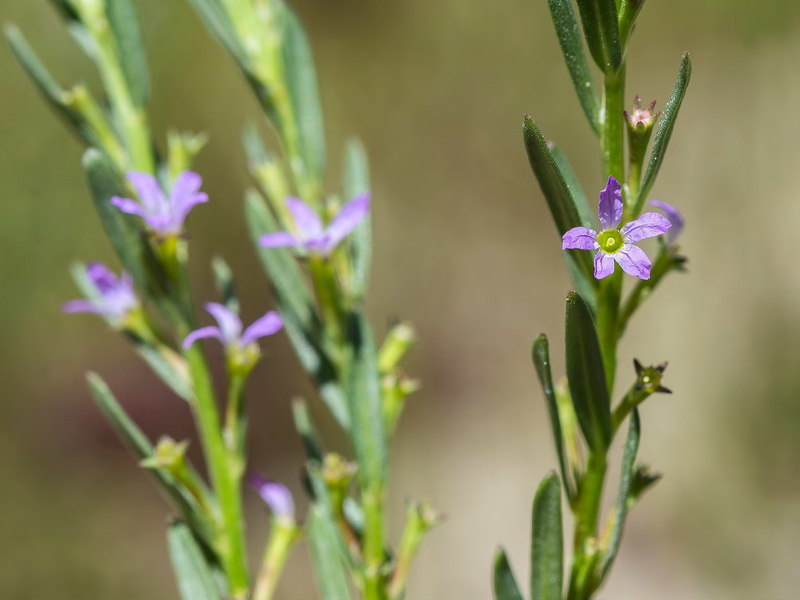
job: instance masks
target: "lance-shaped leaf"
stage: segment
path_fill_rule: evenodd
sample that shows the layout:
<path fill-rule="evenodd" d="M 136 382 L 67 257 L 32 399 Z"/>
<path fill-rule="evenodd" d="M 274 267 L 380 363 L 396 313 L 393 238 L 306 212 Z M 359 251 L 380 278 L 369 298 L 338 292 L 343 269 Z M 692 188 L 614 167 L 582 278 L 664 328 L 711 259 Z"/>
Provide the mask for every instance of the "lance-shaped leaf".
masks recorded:
<path fill-rule="evenodd" d="M 532 533 L 530 595 L 532 600 L 562 600 L 563 563 L 563 541 L 561 507 L 561 493 L 558 476 L 552 471 L 544 479 L 538 489 L 534 499 L 532 515 Z"/>
<path fill-rule="evenodd" d="M 217 39 L 234 57 L 243 68 L 246 68 L 247 60 L 246 55 L 237 37 L 235 29 L 219 0 L 188 0 L 207 28 Z"/>
<path fill-rule="evenodd" d="M 504 550 L 500 548 L 495 556 L 493 568 L 493 582 L 492 580 L 494 600 L 524 600 Z"/>
<path fill-rule="evenodd" d="M 591 450 L 603 454 L 608 447 L 611 437 L 611 419 L 609 395 L 604 369 L 604 365 L 594 320 L 587 304 L 576 292 L 571 292 L 567 298 L 566 313 L 566 367 L 570 391 L 577 418 L 587 444 Z"/>
<path fill-rule="evenodd" d="M 549 343 L 546 335 L 542 334 L 534 342 L 532 350 L 532 358 L 544 393 L 558 457 L 560 470 L 567 494 L 570 499 L 575 495 L 571 487 L 564 446 L 562 428 L 551 372 L 549 352 Z"/>
<path fill-rule="evenodd" d="M 292 409 L 295 426 L 300 436 L 308 458 L 313 464 L 321 465 L 326 450 L 314 425 L 306 404 L 302 399 L 298 399 L 292 402 Z"/>
<path fill-rule="evenodd" d="M 564 179 L 577 212 L 581 225 L 589 227 L 594 227 L 596 210 L 591 207 L 586 195 L 577 176 L 564 152 L 555 143 L 550 143 L 548 146 L 555 162 Z"/>
<path fill-rule="evenodd" d="M 350 421 L 346 399 L 338 383 L 335 369 L 327 354 L 318 341 L 321 337 L 322 326 L 314 309 L 312 297 L 301 271 L 290 250 L 282 248 L 265 248 L 259 245 L 260 238 L 266 233 L 280 231 L 277 222 L 258 193 L 252 190 L 247 193 L 245 212 L 251 236 L 256 245 L 260 259 L 269 278 L 270 285 L 284 323 L 284 328 L 304 369 L 314 380 L 321 396 L 341 426 L 348 431 Z"/>
<path fill-rule="evenodd" d="M 284 5 L 282 12 L 282 55 L 284 63 L 284 70 L 299 136 L 300 151 L 306 174 L 318 188 L 323 178 L 326 158 L 325 135 L 321 107 L 313 58 L 309 44 L 302 26 L 293 11 Z M 283 5 L 282 0 L 278 0 L 279 4 Z"/>
<path fill-rule="evenodd" d="M 377 360 L 373 336 L 370 326 L 363 312 L 351 314 L 349 321 L 348 334 L 351 352 L 347 359 L 347 394 L 351 424 L 350 432 L 358 465 L 358 475 L 364 489 L 382 490 L 385 482 L 387 458 L 387 439 L 384 422 L 383 405 Z"/>
<path fill-rule="evenodd" d="M 664 108 L 656 134 L 647 167 L 636 202 L 634 215 L 640 214 L 645 200 L 653 186 L 663 161 L 675 124 L 681 106 L 689 84 L 692 72 L 692 67 L 688 51 L 683 54 L 677 79 L 673 91 Z"/>
<path fill-rule="evenodd" d="M 584 53 L 578 25 L 572 7 L 571 0 L 548 0 L 548 5 L 568 70 L 583 110 L 594 132 L 599 133 L 598 117 L 599 109 L 599 101 L 595 90 L 591 73 Z"/>
<path fill-rule="evenodd" d="M 629 431 L 625 445 L 623 457 L 620 484 L 613 524 L 609 538 L 599 566 L 599 580 L 603 581 L 611 567 L 619 549 L 629 506 L 629 500 L 636 473 L 634 466 L 640 439 L 640 421 L 637 409 L 634 409 L 631 415 Z"/>
<path fill-rule="evenodd" d="M 147 62 L 143 44 L 138 15 L 132 0 L 105 0 L 107 18 L 115 39 L 118 55 L 131 97 L 137 107 L 142 108 L 147 104 L 150 92 Z"/>
<path fill-rule="evenodd" d="M 536 177 L 560 236 L 569 230 L 582 224 L 575 200 L 554 156 L 540 129 L 532 118 L 526 114 L 523 125 L 523 138 L 531 167 Z M 591 257 L 588 253 L 574 250 L 565 251 L 566 260 L 576 288 L 593 303 L 595 282 Z"/>
<path fill-rule="evenodd" d="M 588 47 L 593 58 L 598 67 L 605 73 L 615 73 L 622 64 L 622 53 L 619 32 L 616 0 L 577 0 L 578 7 Z"/>
<path fill-rule="evenodd" d="M 350 596 L 344 564 L 340 551 L 340 545 L 337 537 L 336 526 L 322 506 L 315 504 L 311 510 L 308 528 L 309 541 L 321 600 L 349 600 Z"/>
<path fill-rule="evenodd" d="M 94 373 L 88 373 L 87 378 L 94 401 L 106 419 L 128 449 L 139 462 L 152 456 L 154 450 L 151 442 L 130 418 L 102 379 Z M 158 486 L 172 503 L 181 516 L 191 524 L 194 530 L 203 535 L 209 547 L 214 539 L 211 526 L 187 491 L 177 485 L 174 480 L 160 469 L 146 469 L 155 479 Z"/>
<path fill-rule="evenodd" d="M 169 527 L 167 537 L 170 556 L 182 600 L 223 600 L 223 594 L 216 583 L 213 570 L 207 561 L 190 528 L 181 521 L 177 521 Z"/>
<path fill-rule="evenodd" d="M 216 290 L 225 305 L 231 312 L 238 313 L 240 309 L 239 301 L 236 292 L 234 280 L 232 271 L 226 261 L 222 258 L 218 256 L 212 260 L 212 266 Z"/>
<path fill-rule="evenodd" d="M 371 210 L 349 236 L 348 246 L 352 268 L 352 273 L 350 283 L 350 290 L 356 300 L 363 298 L 367 285 L 371 261 L 372 245 L 371 231 L 372 227 Z M 356 140 L 350 140 L 346 147 L 344 161 L 344 199 L 349 200 L 365 192 L 370 191 L 370 179 L 368 161 L 362 144 Z"/>

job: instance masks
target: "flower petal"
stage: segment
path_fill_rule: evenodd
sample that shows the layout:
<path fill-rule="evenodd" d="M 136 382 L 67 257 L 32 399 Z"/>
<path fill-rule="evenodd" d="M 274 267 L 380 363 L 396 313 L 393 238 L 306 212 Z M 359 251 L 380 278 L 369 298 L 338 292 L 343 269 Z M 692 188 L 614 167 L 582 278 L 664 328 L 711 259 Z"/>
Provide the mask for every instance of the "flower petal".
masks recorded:
<path fill-rule="evenodd" d="M 666 233 L 668 241 L 673 242 L 683 230 L 685 222 L 680 212 L 672 205 L 666 202 L 655 200 L 649 200 L 649 204 L 655 207 L 663 212 L 672 225 L 672 226 L 667 234 Z"/>
<path fill-rule="evenodd" d="M 270 311 L 246 328 L 241 338 L 242 345 L 246 346 L 260 338 L 277 333 L 282 327 L 282 319 L 275 311 Z"/>
<path fill-rule="evenodd" d="M 157 179 L 152 174 L 134 171 L 129 171 L 126 175 L 127 179 L 133 186 L 141 203 L 145 208 L 148 213 L 165 212 L 168 204 L 160 185 Z"/>
<path fill-rule="evenodd" d="M 172 216 L 172 228 L 177 231 L 180 231 L 187 216 L 191 209 L 198 204 L 208 202 L 208 194 L 198 192 L 202 183 L 202 178 L 198 174 L 191 171 L 183 171 L 176 179 L 171 190 L 170 203 L 170 212 Z"/>
<path fill-rule="evenodd" d="M 650 279 L 651 262 L 645 253 L 642 249 L 632 244 L 624 244 L 617 252 L 611 255 L 627 274 L 645 280 Z"/>
<path fill-rule="evenodd" d="M 332 251 L 346 235 L 350 233 L 369 213 L 370 207 L 371 196 L 370 192 L 364 192 L 343 205 L 328 226 L 325 231 L 327 238 L 327 252 Z"/>
<path fill-rule="evenodd" d="M 88 278 L 101 295 L 105 295 L 118 287 L 120 283 L 116 275 L 103 264 L 98 262 L 92 262 L 87 265 L 86 274 Z"/>
<path fill-rule="evenodd" d="M 187 349 L 192 346 L 194 342 L 200 339 L 212 337 L 218 339 L 224 343 L 223 335 L 219 328 L 215 326 L 207 326 L 191 332 L 184 340 L 182 344 L 183 349 Z"/>
<path fill-rule="evenodd" d="M 277 247 L 296 246 L 301 245 L 300 241 L 293 235 L 287 232 L 277 232 L 273 233 L 269 233 L 262 236 L 259 240 L 259 244 L 264 247 Z"/>
<path fill-rule="evenodd" d="M 597 239 L 597 232 L 589 228 L 580 226 L 571 229 L 562 236 L 562 250 L 571 249 L 577 249 L 590 250 L 600 248 Z"/>
<path fill-rule="evenodd" d="M 62 304 L 61 308 L 62 312 L 67 314 L 82 313 L 86 313 L 101 314 L 102 312 L 94 302 L 86 299 L 78 299 L 76 300 L 68 301 Z"/>
<path fill-rule="evenodd" d="M 599 250 L 595 255 L 594 260 L 594 275 L 597 280 L 602 279 L 612 274 L 614 270 L 614 260 L 611 255 Z"/>
<path fill-rule="evenodd" d="M 671 225 L 670 221 L 665 217 L 657 213 L 651 212 L 643 214 L 637 219 L 626 224 L 620 230 L 624 240 L 627 243 L 634 243 L 641 240 L 661 235 L 670 229 Z"/>
<path fill-rule="evenodd" d="M 242 329 L 241 321 L 238 315 L 223 305 L 218 303 L 207 303 L 205 306 L 206 310 L 217 320 L 222 337 L 223 342 L 228 345 L 239 340 Z"/>
<path fill-rule="evenodd" d="M 294 502 L 290 491 L 286 487 L 279 483 L 269 480 L 258 474 L 251 474 L 248 478 L 251 485 L 256 489 L 263 500 L 267 503 L 276 518 L 294 518 Z"/>
<path fill-rule="evenodd" d="M 190 171 L 183 171 L 176 177 L 171 190 L 171 200 L 173 204 L 180 198 L 193 195 L 198 192 L 202 184 L 202 177 L 197 173 Z"/>
<path fill-rule="evenodd" d="M 123 198 L 117 196 L 111 197 L 110 203 L 124 213 L 129 214 L 133 214 L 144 218 L 146 214 L 144 207 L 139 203 L 131 199 Z"/>
<path fill-rule="evenodd" d="M 609 176 L 606 187 L 600 193 L 600 199 L 598 205 L 598 216 L 603 230 L 616 229 L 621 221 L 623 210 L 623 203 L 620 184 L 613 176 Z"/>
<path fill-rule="evenodd" d="M 289 196 L 286 200 L 286 204 L 294 219 L 296 228 L 301 238 L 306 239 L 318 237 L 323 233 L 323 225 L 321 219 L 311 207 L 298 198 Z"/>

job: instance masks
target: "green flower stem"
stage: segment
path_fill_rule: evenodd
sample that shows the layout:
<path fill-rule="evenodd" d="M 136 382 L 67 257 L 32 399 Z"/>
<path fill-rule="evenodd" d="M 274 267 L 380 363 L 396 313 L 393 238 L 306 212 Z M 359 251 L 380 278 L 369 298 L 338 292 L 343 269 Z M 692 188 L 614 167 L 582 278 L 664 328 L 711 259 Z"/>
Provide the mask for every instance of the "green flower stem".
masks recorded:
<path fill-rule="evenodd" d="M 244 449 L 246 432 L 246 414 L 244 409 L 246 374 L 229 369 L 229 379 L 227 401 L 225 411 L 225 423 L 224 436 L 229 449 L 232 453 L 231 460 L 242 463 L 244 459 L 243 453 Z M 240 474 L 243 470 L 243 464 L 240 464 L 237 470 Z"/>
<path fill-rule="evenodd" d="M 330 260 L 322 256 L 312 255 L 309 260 L 310 274 L 322 318 L 333 347 L 340 350 L 346 349 L 346 338 L 343 327 L 343 309 L 341 303 L 341 296 L 335 270 Z"/>
<path fill-rule="evenodd" d="M 293 519 L 283 518 L 272 518 L 272 528 L 265 552 L 263 561 L 255 585 L 251 600 L 272 600 L 275 590 L 292 547 L 300 538 L 301 532 Z"/>
<path fill-rule="evenodd" d="M 607 460 L 605 454 L 597 453 L 590 453 L 587 459 L 586 471 L 580 482 L 575 514 L 574 556 L 567 600 L 583 600 L 590 597 L 595 588 L 592 576 L 593 566 L 597 559 L 596 538 L 605 476 L 607 469 Z"/>
<path fill-rule="evenodd" d="M 91 32 L 99 52 L 97 63 L 104 86 L 108 94 L 128 156 L 127 168 L 155 174 L 155 165 L 146 113 L 135 106 L 121 64 L 117 45 L 110 25 L 104 12 L 85 9 L 82 12 L 84 23 Z"/>
<path fill-rule="evenodd" d="M 433 524 L 430 520 L 426 520 L 422 512 L 425 508 L 417 504 L 409 504 L 407 511 L 407 522 L 401 538 L 396 560 L 396 566 L 388 588 L 388 595 L 391 600 L 401 600 L 404 596 L 410 567 L 416 555 L 421 542 L 425 534 Z"/>
<path fill-rule="evenodd" d="M 601 282 L 598 294 L 597 313 L 597 324 L 598 336 L 604 363 L 607 387 L 610 395 L 613 390 L 617 361 L 618 325 L 620 301 L 621 297 L 623 274 L 618 266 L 614 273 Z"/>
<path fill-rule="evenodd" d="M 382 571 L 384 561 L 384 531 L 383 518 L 384 490 L 378 486 L 373 486 L 362 491 L 362 499 L 365 521 L 363 547 L 364 569 L 364 600 L 388 600 L 385 577 Z"/>
<path fill-rule="evenodd" d="M 71 108 L 79 112 L 89 125 L 101 148 L 112 160 L 121 172 L 126 171 L 126 157 L 125 150 L 109 123 L 107 118 L 89 90 L 82 84 L 65 93 L 64 102 Z"/>
<path fill-rule="evenodd" d="M 612 414 L 612 440 L 622 424 L 632 411 L 648 397 L 653 394 L 653 390 L 643 389 L 638 389 L 634 386 L 628 392 L 619 404 L 614 410 Z"/>

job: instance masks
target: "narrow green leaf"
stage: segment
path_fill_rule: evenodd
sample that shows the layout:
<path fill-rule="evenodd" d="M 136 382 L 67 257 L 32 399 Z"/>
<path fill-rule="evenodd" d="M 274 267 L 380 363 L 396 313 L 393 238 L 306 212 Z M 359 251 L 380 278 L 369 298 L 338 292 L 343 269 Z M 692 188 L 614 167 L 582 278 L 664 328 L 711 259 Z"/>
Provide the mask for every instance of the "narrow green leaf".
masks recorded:
<path fill-rule="evenodd" d="M 494 600 L 524 600 L 504 550 L 500 548 L 495 556 L 493 571 L 493 590 Z"/>
<path fill-rule="evenodd" d="M 166 347 L 156 348 L 142 340 L 137 338 L 133 340 L 137 352 L 159 378 L 174 392 L 180 397 L 189 402 L 194 399 L 194 392 L 188 376 L 188 370 L 181 356 Z"/>
<path fill-rule="evenodd" d="M 552 143 L 549 146 L 554 160 L 563 177 L 568 189 L 579 218 L 580 224 L 591 228 L 595 228 L 597 208 L 591 206 L 577 176 L 564 152 L 556 145 Z"/>
<path fill-rule="evenodd" d="M 592 129 L 595 133 L 599 133 L 598 117 L 599 113 L 599 101 L 593 82 L 591 72 L 584 53 L 578 25 L 572 7 L 571 0 L 548 0 L 551 15 L 563 54 L 579 100 Z"/>
<path fill-rule="evenodd" d="M 207 28 L 217 39 L 234 57 L 243 70 L 248 71 L 248 60 L 236 34 L 234 27 L 219 0 L 188 0 Z"/>
<path fill-rule="evenodd" d="M 336 532 L 336 525 L 331 521 L 327 512 L 319 505 L 314 505 L 310 513 L 308 529 L 309 541 L 316 574 L 316 578 L 321 600 L 348 600 L 350 596 L 345 569 Z"/>
<path fill-rule="evenodd" d="M 382 398 L 376 354 L 372 331 L 363 312 L 351 314 L 349 326 L 349 339 L 353 354 L 348 357 L 347 372 L 347 393 L 351 423 L 350 431 L 359 468 L 358 475 L 362 482 L 362 488 L 367 489 L 373 487 L 379 490 L 383 488 L 386 476 L 387 451 L 387 438 L 384 424 Z"/>
<path fill-rule="evenodd" d="M 607 548 L 603 554 L 599 569 L 599 580 L 603 581 L 609 572 L 620 546 L 622 536 L 629 506 L 629 499 L 636 472 L 634 466 L 640 439 L 640 422 L 638 409 L 634 409 L 631 415 L 629 430 L 624 450 L 620 483 L 613 526 Z"/>
<path fill-rule="evenodd" d="M 558 457 L 559 465 L 562 479 L 565 483 L 566 492 L 570 500 L 574 495 L 569 476 L 563 439 L 562 429 L 551 372 L 549 352 L 549 343 L 546 335 L 542 334 L 533 342 L 532 355 L 533 361 L 544 393 Z"/>
<path fill-rule="evenodd" d="M 645 201 L 653 186 L 663 161 L 675 124 L 681 106 L 689 84 L 692 72 L 692 67 L 688 51 L 683 54 L 677 79 L 672 93 L 664 108 L 655 137 L 648 164 L 636 202 L 635 209 L 635 215 L 640 214 Z"/>
<path fill-rule="evenodd" d="M 167 535 L 169 551 L 180 594 L 183 600 L 223 600 L 223 596 L 215 581 L 213 571 L 207 562 L 200 547 L 195 539 L 189 526 L 181 521 L 177 521 L 169 527 Z"/>
<path fill-rule="evenodd" d="M 531 600 L 562 600 L 563 563 L 563 541 L 561 507 L 561 493 L 558 476 L 552 471 L 544 479 L 538 489 L 533 503 L 532 520 L 531 574 L 530 589 Z"/>
<path fill-rule="evenodd" d="M 616 0 L 577 0 L 578 7 L 585 36 L 590 52 L 598 67 L 605 73 L 615 73 L 622 64 L 622 54 L 619 31 Z"/>
<path fill-rule="evenodd" d="M 131 97 L 137 107 L 144 108 L 148 101 L 150 92 L 147 62 L 143 43 L 138 14 L 131 0 L 105 0 L 106 8 L 106 15 L 114 35 L 119 57 Z"/>
<path fill-rule="evenodd" d="M 293 419 L 297 430 L 301 437 L 307 456 L 311 462 L 318 465 L 322 464 L 325 452 L 325 448 L 314 425 L 306 404 L 303 400 L 297 398 L 292 404 Z"/>
<path fill-rule="evenodd" d="M 582 221 L 576 203 L 569 186 L 550 148 L 541 131 L 533 119 L 526 114 L 523 125 L 523 138 L 531 167 L 536 177 L 560 236 L 570 229 L 582 225 Z M 593 305 L 596 282 L 593 276 L 593 267 L 590 253 L 578 250 L 569 250 L 565 252 L 566 261 L 576 287 Z"/>
<path fill-rule="evenodd" d="M 245 211 L 250 233 L 270 282 L 270 286 L 284 322 L 284 328 L 304 369 L 316 382 L 321 396 L 341 426 L 347 431 L 349 427 L 349 418 L 347 401 L 339 385 L 335 368 L 324 349 L 320 346 L 318 340 L 322 325 L 315 310 L 312 297 L 299 266 L 289 250 L 281 248 L 262 248 L 257 242 L 264 233 L 278 231 L 277 223 L 260 194 L 251 189 L 247 194 Z"/>
<path fill-rule="evenodd" d="M 348 246 L 352 268 L 350 290 L 355 299 L 362 299 L 366 290 L 371 261 L 372 245 L 371 228 L 372 230 L 372 209 L 348 238 Z M 344 189 L 345 201 L 349 201 L 360 194 L 371 191 L 368 161 L 362 144 L 356 140 L 350 140 L 346 146 L 344 162 Z"/>
<path fill-rule="evenodd" d="M 234 312 L 238 313 L 240 309 L 239 301 L 236 292 L 233 275 L 232 271 L 226 261 L 221 256 L 213 257 L 212 264 L 216 289 L 223 302 L 228 309 Z"/>
<path fill-rule="evenodd" d="M 611 420 L 609 396 L 601 352 L 594 320 L 587 304 L 576 291 L 568 294 L 566 310 L 566 367 L 570 391 L 578 421 L 589 448 L 593 451 L 604 453 L 610 443 L 611 435 Z"/>

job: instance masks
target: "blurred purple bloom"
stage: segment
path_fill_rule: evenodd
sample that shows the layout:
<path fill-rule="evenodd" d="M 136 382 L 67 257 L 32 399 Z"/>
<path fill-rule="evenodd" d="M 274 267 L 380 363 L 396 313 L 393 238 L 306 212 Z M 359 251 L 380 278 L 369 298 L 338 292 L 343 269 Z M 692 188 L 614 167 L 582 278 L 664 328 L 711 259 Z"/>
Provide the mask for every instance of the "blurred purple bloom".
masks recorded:
<path fill-rule="evenodd" d="M 598 280 L 613 274 L 615 261 L 628 274 L 645 280 L 650 278 L 651 263 L 645 252 L 633 243 L 665 233 L 672 225 L 669 220 L 660 214 L 649 212 L 619 228 L 623 211 L 623 203 L 620 184 L 615 178 L 610 176 L 605 189 L 601 191 L 598 207 L 598 215 L 602 229 L 599 233 L 592 229 L 580 226 L 567 231 L 562 237 L 562 249 L 598 250 L 594 259 L 594 275 Z"/>
<path fill-rule="evenodd" d="M 96 291 L 98 296 L 94 299 L 83 299 L 68 301 L 61 306 L 64 313 L 74 313 L 85 312 L 97 314 L 114 321 L 122 320 L 132 310 L 139 306 L 139 301 L 135 294 L 132 279 L 129 273 L 123 271 L 119 278 L 104 265 L 98 262 L 88 263 L 86 270 L 86 275 L 89 281 Z"/>
<path fill-rule="evenodd" d="M 218 326 L 207 326 L 191 332 L 185 339 L 182 347 L 187 350 L 196 340 L 204 338 L 215 338 L 221 341 L 227 349 L 242 349 L 248 347 L 260 338 L 277 333 L 282 327 L 282 321 L 279 315 L 273 311 L 268 312 L 242 332 L 242 324 L 238 315 L 220 303 L 207 303 L 206 310 L 217 320 Z"/>
<path fill-rule="evenodd" d="M 286 202 L 294 220 L 296 234 L 285 232 L 267 233 L 260 238 L 260 244 L 265 247 L 302 247 L 310 252 L 326 256 L 330 254 L 335 248 L 368 214 L 370 206 L 370 193 L 366 192 L 357 196 L 342 206 L 336 215 L 326 227 L 317 213 L 300 199 L 293 197 L 287 198 Z"/>
<path fill-rule="evenodd" d="M 249 483 L 254 487 L 261 497 L 268 505 L 270 509 L 276 518 L 283 518 L 294 519 L 294 503 L 291 493 L 286 487 L 281 484 L 268 479 L 256 473 L 254 473 L 248 476 Z"/>
<path fill-rule="evenodd" d="M 657 200 L 649 200 L 649 204 L 662 211 L 670 222 L 672 226 L 666 235 L 668 243 L 673 243 L 683 230 L 685 222 L 680 212 L 673 206 L 669 203 Z"/>
<path fill-rule="evenodd" d="M 125 213 L 132 214 L 142 217 L 149 228 L 161 237 L 178 236 L 182 233 L 185 219 L 194 206 L 208 201 L 208 195 L 199 191 L 203 180 L 197 173 L 185 171 L 178 175 L 172 187 L 169 197 L 167 197 L 154 176 L 146 173 L 131 171 L 127 173 L 127 179 L 133 186 L 140 201 L 113 196 L 110 203 Z"/>

